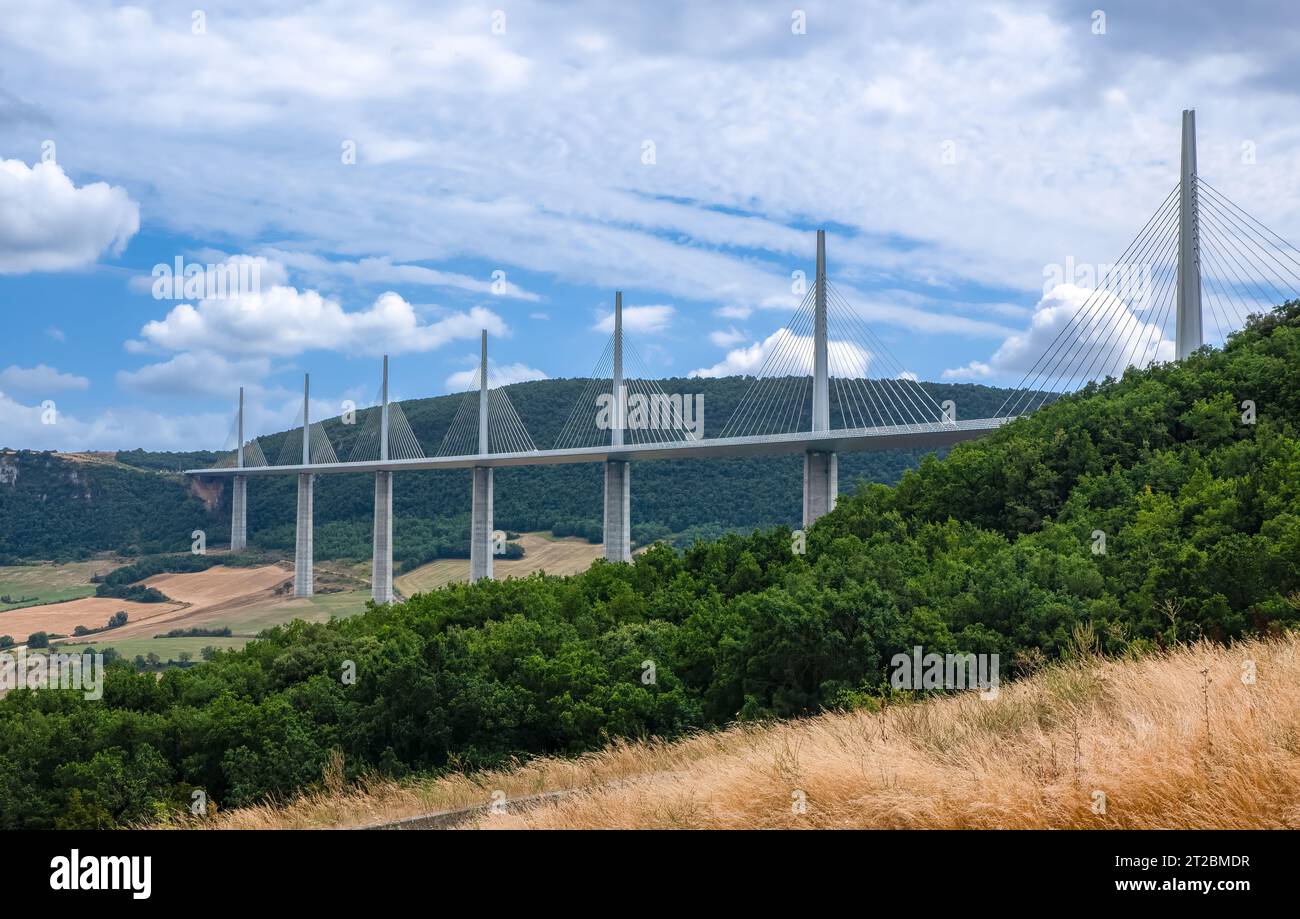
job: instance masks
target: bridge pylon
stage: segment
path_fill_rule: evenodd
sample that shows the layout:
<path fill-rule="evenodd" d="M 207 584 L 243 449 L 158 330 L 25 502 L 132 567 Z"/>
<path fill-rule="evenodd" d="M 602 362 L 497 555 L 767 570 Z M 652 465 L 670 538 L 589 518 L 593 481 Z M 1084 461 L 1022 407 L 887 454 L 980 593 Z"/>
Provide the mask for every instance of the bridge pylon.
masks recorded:
<path fill-rule="evenodd" d="M 830 430 L 829 358 L 828 343 L 825 247 L 825 231 L 819 228 L 817 235 L 813 336 L 813 387 L 811 429 L 815 433 Z M 838 495 L 838 461 L 836 452 L 810 450 L 805 453 L 803 484 L 803 507 L 802 522 L 804 527 L 810 526 L 816 519 L 834 509 Z"/>
<path fill-rule="evenodd" d="M 299 472 L 298 479 L 295 556 L 294 597 L 309 597 L 313 595 L 313 563 L 314 557 L 313 534 L 313 505 L 314 477 L 311 473 Z M 310 375 L 304 373 L 302 447 L 302 466 L 311 464 L 311 432 L 309 398 L 310 386 Z"/>
<path fill-rule="evenodd" d="M 1183 110 L 1182 115 L 1182 138 L 1179 195 L 1178 252 L 1175 332 L 1176 336 L 1176 358 L 1182 360 L 1203 345 L 1202 316 L 1202 288 L 1200 264 L 1200 229 L 1196 153 L 1195 110 Z"/>
<path fill-rule="evenodd" d="M 372 548 L 372 599 L 377 603 L 390 603 L 393 599 L 393 504 L 392 471 L 381 470 L 375 472 L 375 485 Z M 383 361 L 379 423 L 379 458 L 382 463 L 390 459 L 389 440 L 389 375 L 388 356 L 384 354 Z"/>
<path fill-rule="evenodd" d="M 247 544 L 247 477 L 243 475 L 235 475 L 232 481 L 231 527 L 230 548 L 232 552 L 244 550 Z M 246 463 L 244 439 L 244 389 L 241 385 L 239 389 L 239 403 L 237 421 L 237 436 L 236 467 L 243 469 Z"/>
<path fill-rule="evenodd" d="M 630 529 L 630 464 L 625 460 L 610 460 L 605 461 L 604 481 L 603 546 L 605 559 L 615 562 L 628 562 L 632 560 Z M 618 290 L 615 294 L 611 399 L 612 407 L 611 446 L 624 445 L 624 432 L 627 422 L 627 403 L 623 370 L 622 292 Z"/>
<path fill-rule="evenodd" d="M 489 466 L 475 466 L 472 470 L 472 500 L 470 534 L 470 582 L 493 577 L 493 469 Z M 490 447 L 489 430 L 489 388 L 487 346 L 487 330 L 481 331 L 481 349 L 479 373 L 478 433 L 478 455 L 486 456 Z"/>

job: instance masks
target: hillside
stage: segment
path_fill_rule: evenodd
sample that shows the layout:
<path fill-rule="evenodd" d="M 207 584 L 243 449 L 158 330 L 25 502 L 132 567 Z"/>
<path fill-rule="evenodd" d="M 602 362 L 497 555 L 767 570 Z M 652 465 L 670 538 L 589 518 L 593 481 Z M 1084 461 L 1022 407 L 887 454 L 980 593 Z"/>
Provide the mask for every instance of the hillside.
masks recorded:
<path fill-rule="evenodd" d="M 519 755 L 573 755 L 600 748 L 614 738 L 676 737 L 704 728 L 890 703 L 890 659 L 917 646 L 935 654 L 998 654 L 1004 681 L 1062 656 L 1089 632 L 1105 656 L 1140 656 L 1200 637 L 1222 643 L 1292 628 L 1300 611 L 1300 302 L 1252 322 L 1222 351 L 1204 349 L 1179 364 L 1157 366 L 1081 392 L 903 475 L 896 487 L 869 485 L 811 528 L 806 554 L 794 553 L 788 527 L 698 544 L 682 553 L 657 545 L 628 565 L 596 564 L 585 574 L 456 585 L 330 624 L 293 623 L 205 665 L 156 677 L 112 666 L 101 703 L 68 694 L 13 692 L 0 702 L 0 820 L 11 826 L 112 826 L 187 803 L 194 787 L 225 809 L 293 795 L 342 758 L 344 781 L 374 771 L 394 777 L 428 771 L 494 768 Z M 1256 423 L 1244 422 L 1239 404 L 1248 398 L 1258 406 Z M 1217 680 L 1208 689 L 1210 704 L 1229 687 Z"/>
<path fill-rule="evenodd" d="M 0 561 L 83 558 L 99 550 L 138 554 L 188 550 L 193 529 L 205 529 L 211 546 L 225 545 L 229 531 L 229 491 L 223 478 L 189 483 L 176 471 L 210 465 L 218 455 L 212 452 L 158 453 L 137 450 L 106 454 L 65 454 L 10 451 L 0 456 Z M 633 473 L 632 504 L 633 535 L 640 545 L 669 536 L 681 545 L 727 532 L 798 521 L 801 510 L 801 458 L 791 456 L 639 463 Z M 549 531 L 601 541 L 602 471 L 598 464 L 504 469 L 497 472 L 494 499 L 495 522 L 501 528 L 519 531 Z M 395 560 L 405 571 L 436 558 L 467 558 L 470 493 L 464 471 L 405 472 L 395 481 Z M 316 485 L 315 550 L 319 559 L 369 558 L 374 484 L 368 475 L 323 476 Z M 248 532 L 251 548 L 292 552 L 297 481 L 290 476 L 254 480 L 249 489 Z M 539 446 L 553 444 L 585 379 L 560 379 L 517 384 L 507 388 L 514 405 Z M 859 480 L 891 483 L 919 462 L 924 450 L 845 454 L 840 466 L 841 491 L 850 492 Z M 749 384 L 744 378 L 662 380 L 665 391 L 704 392 L 706 400 L 706 435 L 721 427 Z M 403 409 L 426 452 L 435 453 L 464 395 L 457 394 L 404 402 Z M 993 413 L 1005 398 L 1005 390 L 965 384 L 925 384 L 936 400 L 955 399 L 964 418 Z M 366 423 L 363 410 L 351 426 L 331 418 L 323 424 L 340 457 L 346 457 Z M 263 450 L 273 462 L 279 455 L 285 432 L 260 438 Z"/>
<path fill-rule="evenodd" d="M 1293 633 L 1281 639 L 1242 641 L 1229 648 L 1204 643 L 1145 658 L 1105 660 L 1088 651 L 1086 634 L 1074 657 L 1005 687 L 995 701 L 974 694 L 782 722 L 740 725 L 674 742 L 622 742 L 579 758 L 540 758 L 518 768 L 400 783 L 380 780 L 350 790 L 337 781 L 287 804 L 240 808 L 194 824 L 225 829 L 277 829 L 366 826 L 488 804 L 495 792 L 521 804 L 518 812 L 470 814 L 463 827 L 548 829 L 996 828 L 1033 829 L 1300 828 L 1300 765 L 1291 743 L 1300 723 L 1300 639 Z M 1242 682 L 1242 661 L 1254 662 L 1255 683 Z M 552 798 L 529 804 L 527 798 L 549 793 Z"/>

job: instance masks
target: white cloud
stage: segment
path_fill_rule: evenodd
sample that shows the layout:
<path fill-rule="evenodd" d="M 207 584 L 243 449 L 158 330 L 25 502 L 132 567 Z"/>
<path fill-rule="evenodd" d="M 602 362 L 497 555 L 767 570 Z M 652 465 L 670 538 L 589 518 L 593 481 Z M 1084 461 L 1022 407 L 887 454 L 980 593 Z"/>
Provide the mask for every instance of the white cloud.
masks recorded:
<path fill-rule="evenodd" d="M 828 256 L 833 279 L 970 296 L 963 283 L 977 281 L 998 297 L 1038 290 L 1042 266 L 1069 253 L 1095 264 L 1116 257 L 1177 177 L 1179 109 L 1191 98 L 1202 108 L 1201 172 L 1284 236 L 1300 240 L 1300 219 L 1290 192 L 1300 160 L 1277 108 L 1294 102 L 1286 30 L 1274 28 L 1267 9 L 1244 8 L 1209 30 L 1172 34 L 1152 13 L 1126 12 L 1124 27 L 1098 42 L 1069 8 L 883 0 L 867 14 L 849 5 L 812 12 L 816 41 L 736 2 L 676 7 L 665 31 L 660 10 L 588 5 L 549 9 L 526 0 L 511 9 L 507 35 L 491 36 L 481 7 L 424 17 L 388 0 L 349 6 L 274 5 L 263 11 L 230 9 L 205 36 L 192 36 L 171 17 L 145 8 L 51 2 L 8 9 L 0 45 L 7 91 L 34 100 L 75 144 L 78 170 L 149 191 L 152 221 L 193 238 L 272 240 L 344 261 L 335 272 L 376 273 L 398 283 L 483 284 L 480 268 L 530 269 L 568 283 L 654 291 L 653 298 L 739 305 L 722 319 L 743 323 L 755 307 L 788 308 L 791 270 L 811 271 L 810 214 L 848 232 L 831 234 Z M 1011 337 L 996 307 L 977 312 L 930 302 L 883 304 L 869 319 L 929 335 Z M 1246 170 L 1239 162 L 1241 137 L 1271 153 Z M 641 165 L 640 142 L 657 140 L 658 165 Z M 339 163 L 343 139 L 357 140 L 358 165 Z M 952 310 L 996 321 L 962 326 L 948 321 Z M 457 259 L 474 266 L 461 273 L 420 268 Z M 957 164 L 941 163 L 940 143 L 955 143 Z M 967 346 L 935 368 L 976 358 Z"/>
<path fill-rule="evenodd" d="M 108 409 L 89 419 L 63 412 L 56 403 L 53 416 L 38 405 L 26 405 L 0 393 L 0 445 L 21 449 L 74 451 L 142 448 L 160 450 L 220 449 L 233 416 L 214 413 L 187 415 L 163 414 L 133 410 Z M 44 423 L 52 417 L 54 423 Z"/>
<path fill-rule="evenodd" d="M 310 277 L 344 277 L 359 283 L 382 284 L 405 284 L 449 288 L 531 302 L 539 302 L 541 298 L 535 293 L 524 290 L 506 277 L 496 280 L 491 277 L 477 278 L 454 272 L 448 272 L 417 265 L 395 263 L 389 257 L 372 257 L 354 261 L 326 259 L 309 253 L 271 249 L 267 252 L 272 258 Z"/>
<path fill-rule="evenodd" d="M 221 355 L 209 352 L 182 352 L 163 362 L 151 364 L 134 371 L 119 371 L 116 376 L 118 386 L 147 394 L 170 396 L 187 396 L 196 395 L 232 398 L 240 386 L 250 384 L 266 377 L 271 367 L 269 358 L 254 358 L 246 360 L 232 361 Z"/>
<path fill-rule="evenodd" d="M 208 276 L 221 273 L 226 285 L 222 295 L 227 297 L 288 284 L 288 273 L 284 264 L 261 255 L 236 254 L 231 255 L 215 250 L 204 249 L 189 256 L 177 255 L 168 261 L 157 263 L 149 274 L 134 275 L 127 284 L 133 292 L 153 294 L 156 288 L 162 293 L 157 299 L 201 299 L 202 296 L 173 296 L 176 289 L 184 293 L 186 271 L 193 271 L 196 266 L 204 272 L 204 278 L 195 280 L 206 285 Z M 248 290 L 242 289 L 242 285 L 248 285 Z"/>
<path fill-rule="evenodd" d="M 942 379 L 983 379 L 991 375 L 992 369 L 989 364 L 974 360 L 961 367 L 946 369 L 942 372 Z"/>
<path fill-rule="evenodd" d="M 0 372 L 0 387 L 45 395 L 76 390 L 85 390 L 89 388 L 89 381 L 86 377 L 61 372 L 42 363 L 30 368 L 23 368 L 12 364 Z"/>
<path fill-rule="evenodd" d="M 228 356 L 266 355 L 289 356 L 312 350 L 335 350 L 351 354 L 395 354 L 433 350 L 451 340 L 475 338 L 483 328 L 497 337 L 508 333 L 508 327 L 498 315 L 482 307 L 447 314 L 432 322 L 422 323 L 411 304 L 395 293 L 382 293 L 366 311 L 346 312 L 339 303 L 312 290 L 300 291 L 294 287 L 274 286 L 260 295 L 202 301 L 196 306 L 185 303 L 174 307 L 164 319 L 149 322 L 140 330 L 141 341 L 127 350 L 141 351 L 141 344 L 171 351 L 208 351 Z"/>
<path fill-rule="evenodd" d="M 687 375 L 691 377 L 718 377 L 734 375 L 755 375 L 759 373 L 770 356 L 778 355 L 766 375 L 811 375 L 813 366 L 813 337 L 796 335 L 784 327 L 774 332 L 761 342 L 730 351 L 722 361 L 710 367 L 693 370 Z M 858 378 L 866 376 L 871 362 L 871 354 L 853 342 L 830 339 L 827 344 L 829 371 L 832 376 Z"/>
<path fill-rule="evenodd" d="M 715 330 L 710 333 L 710 341 L 716 346 L 723 348 L 729 348 L 745 340 L 747 337 L 746 333 L 739 331 L 734 326 L 724 330 Z"/>
<path fill-rule="evenodd" d="M 1024 375 L 1032 370 L 1039 378 L 1035 385 L 1046 385 L 1066 380 L 1081 380 L 1121 375 L 1128 365 L 1144 366 L 1153 361 L 1170 361 L 1175 355 L 1175 342 L 1164 338 L 1162 328 L 1107 291 L 1096 292 L 1071 284 L 1058 284 L 1037 303 L 1028 329 L 1007 337 L 987 362 L 973 361 L 962 367 L 944 370 L 944 379 Z"/>
<path fill-rule="evenodd" d="M 66 341 L 66 335 L 60 328 L 52 326 L 46 329 L 46 334 L 55 341 L 62 343 Z"/>
<path fill-rule="evenodd" d="M 864 105 L 869 109 L 896 114 L 903 114 L 911 108 L 907 101 L 907 89 L 902 81 L 892 76 L 884 76 L 874 80 L 863 90 L 862 99 Z"/>
<path fill-rule="evenodd" d="M 667 329 L 675 313 L 674 307 L 670 305 L 645 305 L 643 306 L 624 306 L 622 310 L 622 319 L 624 332 L 631 333 L 657 334 Z M 596 332 L 612 333 L 614 329 L 614 316 L 612 312 L 600 319 L 593 328 Z"/>
<path fill-rule="evenodd" d="M 753 311 L 751 307 L 740 305 L 724 305 L 715 311 L 718 316 L 722 318 L 742 320 L 746 320 L 751 316 Z"/>
<path fill-rule="evenodd" d="M 0 274 L 21 274 L 36 271 L 59 271 L 92 265 L 104 252 L 117 255 L 139 228 L 139 209 L 123 189 L 99 182 L 77 188 L 56 162 L 46 160 L 30 167 L 18 160 L 0 160 Z"/>
<path fill-rule="evenodd" d="M 506 365 L 497 365 L 490 362 L 488 375 L 489 385 L 494 388 L 515 383 L 547 379 L 549 377 L 543 371 L 518 363 Z M 451 374 L 446 380 L 445 384 L 447 392 L 463 392 L 477 387 L 478 367 L 472 368 Z"/>
<path fill-rule="evenodd" d="M 60 400 L 55 400 L 53 416 L 40 404 L 26 404 L 0 392 L 0 446 L 20 449 L 65 451 L 142 449 L 187 451 L 200 449 L 217 450 L 233 449 L 238 380 L 231 380 L 232 388 L 215 393 L 227 401 L 217 410 L 190 413 L 160 412 L 111 406 L 85 415 L 65 408 Z M 245 431 L 247 437 L 276 433 L 301 423 L 302 391 L 279 388 L 268 389 L 254 383 L 245 402 Z M 329 396 L 312 391 L 311 417 L 318 420 L 336 417 L 343 411 L 345 397 L 364 406 L 363 386 Z"/>

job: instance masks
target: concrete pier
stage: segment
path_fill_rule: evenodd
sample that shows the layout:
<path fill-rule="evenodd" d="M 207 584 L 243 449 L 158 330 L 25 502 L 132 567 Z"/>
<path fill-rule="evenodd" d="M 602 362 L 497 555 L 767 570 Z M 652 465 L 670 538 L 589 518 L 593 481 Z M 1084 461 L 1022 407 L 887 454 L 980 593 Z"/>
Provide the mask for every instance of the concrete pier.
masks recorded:
<path fill-rule="evenodd" d="M 393 585 L 392 581 L 393 555 L 392 472 L 377 471 L 375 475 L 375 485 L 372 554 L 372 599 L 377 603 L 391 603 L 393 599 Z M 379 459 L 386 462 L 389 458 L 389 429 L 388 356 L 384 355 L 383 361 L 379 433 Z"/>
<path fill-rule="evenodd" d="M 808 451 L 805 455 L 803 486 L 803 524 L 805 528 L 812 525 L 817 519 L 835 508 L 838 494 L 838 467 L 837 456 L 834 452 Z"/>
<path fill-rule="evenodd" d="M 472 502 L 470 532 L 470 581 L 493 577 L 493 468 L 477 465 L 472 471 Z M 481 333 L 481 353 L 479 373 L 479 402 L 478 453 L 485 456 L 490 452 L 489 419 L 489 396 L 487 342 L 487 333 L 484 329 Z"/>
<path fill-rule="evenodd" d="M 313 595 L 313 497 L 314 475 L 301 472 L 298 476 L 298 488 L 294 590 L 295 597 L 308 597 Z"/>
<path fill-rule="evenodd" d="M 392 504 L 392 472 L 376 472 L 375 477 L 372 576 L 372 599 L 377 603 L 390 603 L 393 599 L 393 558 L 392 537 L 393 527 Z"/>
<path fill-rule="evenodd" d="M 470 545 L 470 581 L 493 577 L 493 546 L 492 542 L 493 526 L 493 469 L 489 467 L 473 467 Z"/>
<path fill-rule="evenodd" d="M 246 509 L 247 483 L 247 476 L 237 475 L 232 480 L 231 515 L 232 513 L 230 547 L 231 551 L 240 551 L 246 548 L 247 542 L 247 513 Z"/>
<path fill-rule="evenodd" d="M 246 476 L 237 475 L 233 478 L 232 497 L 232 514 L 230 547 L 231 551 L 239 551 L 246 548 L 246 510 L 247 480 Z M 236 465 L 240 468 L 245 467 L 244 438 L 244 389 L 241 385 L 239 389 L 239 402 L 237 420 Z"/>
<path fill-rule="evenodd" d="M 607 560 L 617 562 L 630 562 L 632 558 L 630 530 L 630 464 L 623 461 L 607 461 L 605 465 L 603 530 L 604 556 Z"/>
<path fill-rule="evenodd" d="M 612 460 L 605 462 L 603 532 L 604 556 L 608 561 L 631 562 L 630 513 L 630 468 L 628 462 Z M 611 445 L 623 446 L 627 415 L 624 400 L 622 314 L 621 290 L 615 293 L 611 397 L 613 401 Z"/>

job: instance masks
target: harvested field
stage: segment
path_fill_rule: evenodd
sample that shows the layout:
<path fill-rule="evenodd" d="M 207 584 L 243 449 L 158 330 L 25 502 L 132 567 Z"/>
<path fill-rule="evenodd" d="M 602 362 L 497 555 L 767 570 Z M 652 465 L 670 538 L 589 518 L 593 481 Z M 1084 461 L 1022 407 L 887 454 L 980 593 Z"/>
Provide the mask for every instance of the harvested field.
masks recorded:
<path fill-rule="evenodd" d="M 140 606 L 166 606 L 166 611 L 148 618 L 138 617 L 128 609 L 129 622 L 124 626 L 90 638 L 97 641 L 108 642 L 128 638 L 150 637 L 175 628 L 204 627 L 217 627 L 229 624 L 222 619 L 254 605 L 274 603 L 283 599 L 274 590 L 292 579 L 292 573 L 279 566 L 268 565 L 255 568 L 228 568 L 220 565 L 201 572 L 156 575 L 145 580 L 143 584 L 156 588 L 179 604 L 136 604 Z"/>
<path fill-rule="evenodd" d="M 516 542 L 523 547 L 525 554 L 522 559 L 495 559 L 494 564 L 495 578 L 523 577 L 541 570 L 554 575 L 574 574 L 586 570 L 595 559 L 602 557 L 604 547 L 576 537 L 556 538 L 544 533 L 523 533 Z M 439 588 L 451 583 L 467 581 L 469 576 L 469 559 L 439 559 L 395 578 L 394 586 L 404 596 Z"/>
<path fill-rule="evenodd" d="M 64 563 L 45 563 L 0 567 L 0 596 L 9 596 L 13 602 L 7 603 L 0 601 L 0 612 L 21 607 L 73 599 L 93 595 L 95 588 L 91 581 L 91 576 L 106 574 L 123 563 L 120 559 L 109 557 L 94 560 Z"/>
<path fill-rule="evenodd" d="M 128 625 L 99 635 L 76 639 L 80 642 L 92 641 L 111 635 L 118 635 L 135 626 L 147 629 L 151 621 L 163 621 L 185 608 L 178 604 L 168 603 L 137 603 L 114 598 L 88 597 L 49 605 L 26 607 L 0 613 L 0 634 L 10 635 L 21 645 L 32 632 L 43 631 L 71 636 L 76 626 L 83 625 L 89 628 L 103 627 L 117 611 L 127 611 Z"/>

